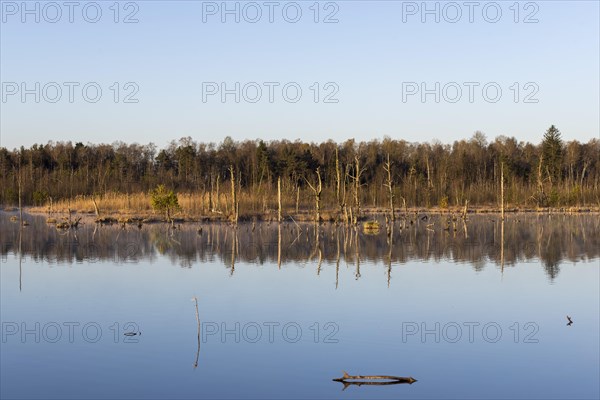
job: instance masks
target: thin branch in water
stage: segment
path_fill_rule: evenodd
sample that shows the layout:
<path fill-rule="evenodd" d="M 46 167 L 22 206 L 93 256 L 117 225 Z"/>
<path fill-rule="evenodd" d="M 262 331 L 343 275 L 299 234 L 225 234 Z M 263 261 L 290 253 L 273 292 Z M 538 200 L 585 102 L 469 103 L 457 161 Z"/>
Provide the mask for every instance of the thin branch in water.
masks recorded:
<path fill-rule="evenodd" d="M 198 300 L 196 296 L 195 296 L 190 300 L 195 301 L 196 312 L 197 328 L 197 349 L 196 356 L 194 364 L 195 369 L 198 365 L 199 354 L 200 348 L 200 340 L 201 326 L 199 316 L 198 304 Z"/>

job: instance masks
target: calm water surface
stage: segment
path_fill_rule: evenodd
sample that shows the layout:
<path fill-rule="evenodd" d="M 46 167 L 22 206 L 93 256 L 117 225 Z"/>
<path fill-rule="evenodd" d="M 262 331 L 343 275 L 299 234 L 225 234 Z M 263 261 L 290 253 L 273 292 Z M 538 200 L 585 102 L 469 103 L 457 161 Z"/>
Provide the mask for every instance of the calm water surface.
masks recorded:
<path fill-rule="evenodd" d="M 162 225 L 135 227 L 83 225 L 78 230 L 58 231 L 45 223 L 45 217 L 25 215 L 30 224 L 20 232 L 8 213 L 0 213 L 1 343 L 1 398 L 514 398 L 599 398 L 600 218 L 596 215 L 510 215 L 503 225 L 496 216 L 471 216 L 466 224 L 438 215 L 398 222 L 376 234 L 325 224 L 315 230 L 313 225 L 278 224 L 202 225 L 185 225 L 173 231 Z M 331 380 L 342 376 L 343 369 L 352 375 L 410 375 L 418 380 L 415 384 L 347 386 Z M 198 299 L 200 341 L 195 307 L 194 296 Z M 567 314 L 574 322 L 567 326 Z"/>

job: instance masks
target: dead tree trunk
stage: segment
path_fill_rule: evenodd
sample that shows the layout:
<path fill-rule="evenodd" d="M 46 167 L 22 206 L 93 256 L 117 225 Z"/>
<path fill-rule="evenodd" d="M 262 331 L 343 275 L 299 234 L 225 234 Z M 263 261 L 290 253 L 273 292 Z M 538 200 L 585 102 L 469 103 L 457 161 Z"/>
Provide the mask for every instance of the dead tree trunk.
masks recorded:
<path fill-rule="evenodd" d="M 584 164 L 580 179 L 580 190 L 583 190 L 583 183 L 585 175 L 587 169 L 589 164 L 588 162 L 584 162 Z"/>
<path fill-rule="evenodd" d="M 389 193 L 390 211 L 390 216 L 392 224 L 395 220 L 394 205 L 394 191 L 391 172 L 391 164 L 389 155 L 388 153 L 386 163 L 384 164 L 384 168 L 387 173 L 387 182 L 385 185 L 388 189 Z"/>
<path fill-rule="evenodd" d="M 214 212 L 215 211 L 215 207 L 213 201 L 213 196 L 214 182 L 214 178 L 212 173 L 211 172 L 210 181 L 210 188 L 208 200 L 209 204 L 209 210 L 210 212 Z"/>
<path fill-rule="evenodd" d="M 341 178 L 341 170 L 339 160 L 338 148 L 336 146 L 335 157 L 336 182 L 336 197 L 337 203 L 340 209 L 340 214 L 344 215 L 345 199 L 345 192 L 344 194 L 344 198 L 342 199 L 341 189 L 342 185 Z M 345 181 L 344 183 L 344 193 L 345 191 Z"/>
<path fill-rule="evenodd" d="M 19 213 L 19 223 L 21 227 L 23 226 L 23 222 L 22 203 L 22 188 L 21 169 L 19 164 L 18 177 L 18 193 Z"/>
<path fill-rule="evenodd" d="M 432 175 L 430 166 L 429 157 L 426 157 L 427 181 L 427 188 L 425 193 L 426 199 L 426 203 L 427 207 L 430 207 L 432 191 L 433 191 L 433 185 L 432 181 L 431 176 Z"/>
<path fill-rule="evenodd" d="M 355 223 L 357 222 L 360 216 L 360 177 L 362 173 L 361 169 L 360 168 L 360 162 L 358 156 L 356 156 L 355 159 L 356 164 L 355 189 L 355 202 L 356 208 L 355 217 Z"/>
<path fill-rule="evenodd" d="M 344 222 L 346 225 L 350 222 L 347 203 L 346 199 L 347 195 L 347 178 L 349 175 L 349 170 L 350 166 L 346 165 L 342 190 L 342 205 L 341 205 L 344 216 Z"/>
<path fill-rule="evenodd" d="M 237 183 L 236 198 L 235 209 L 236 223 L 239 218 L 240 194 L 242 193 L 241 182 L 241 172 L 239 172 L 237 178 Z"/>
<path fill-rule="evenodd" d="M 335 155 L 335 159 L 336 179 L 336 198 L 338 202 L 338 205 L 340 202 L 340 198 L 341 178 L 341 174 L 339 162 L 338 148 L 336 146 Z"/>
<path fill-rule="evenodd" d="M 465 220 L 466 220 L 467 215 L 468 201 L 469 200 L 465 200 L 465 202 L 462 215 L 462 219 Z"/>
<path fill-rule="evenodd" d="M 360 182 L 362 174 L 365 169 L 360 167 L 360 161 L 358 156 L 355 157 L 355 168 L 354 175 L 349 175 L 354 181 L 354 203 L 355 209 L 352 223 L 356 224 L 360 218 L 360 188 L 361 186 Z"/>
<path fill-rule="evenodd" d="M 235 174 L 235 170 L 233 165 L 230 165 L 229 169 L 230 173 L 231 186 L 232 206 L 232 219 L 234 223 L 238 223 L 238 217 L 237 196 L 236 189 Z"/>
<path fill-rule="evenodd" d="M 540 194 L 543 194 L 544 193 L 543 182 L 542 171 L 543 159 L 543 155 L 541 155 L 540 158 L 538 168 L 538 190 Z"/>
<path fill-rule="evenodd" d="M 95 210 L 95 214 L 98 218 L 100 215 L 100 211 L 97 204 L 94 194 L 92 197 L 92 201 L 94 205 Z"/>
<path fill-rule="evenodd" d="M 220 197 L 219 190 L 220 178 L 220 174 L 217 174 L 216 183 L 216 211 L 220 211 Z"/>
<path fill-rule="evenodd" d="M 296 200 L 295 211 L 296 215 L 298 214 L 299 210 L 299 206 L 300 188 L 299 186 L 296 182 Z"/>
<path fill-rule="evenodd" d="M 278 177 L 278 222 L 281 222 L 282 220 L 282 209 L 281 190 L 281 177 Z"/>
<path fill-rule="evenodd" d="M 315 197 L 315 221 L 318 225 L 321 221 L 320 206 L 322 187 L 322 183 L 320 171 L 320 167 L 316 168 L 317 181 L 314 187 L 307 178 L 306 181 L 309 186 L 313 192 Z"/>
<path fill-rule="evenodd" d="M 501 162 L 501 220 L 504 221 L 504 162 Z"/>

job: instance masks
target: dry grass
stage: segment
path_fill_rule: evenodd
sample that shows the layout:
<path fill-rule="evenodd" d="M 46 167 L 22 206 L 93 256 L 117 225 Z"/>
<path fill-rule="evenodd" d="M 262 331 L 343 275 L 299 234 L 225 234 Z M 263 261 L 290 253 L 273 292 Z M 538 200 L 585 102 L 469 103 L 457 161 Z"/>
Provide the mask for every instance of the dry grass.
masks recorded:
<path fill-rule="evenodd" d="M 68 211 L 86 214 L 95 214 L 94 198 L 101 216 L 112 215 L 126 217 L 138 216 L 148 218 L 152 217 L 162 219 L 164 214 L 154 211 L 151 205 L 151 196 L 146 193 L 126 194 L 110 192 L 102 196 L 77 196 L 73 199 L 65 199 L 39 207 L 32 207 L 30 211 L 44 213 L 68 213 Z M 211 209 L 209 193 L 177 193 L 180 209 L 172 213 L 173 218 L 194 219 L 210 216 L 219 219 L 228 219 L 232 214 L 232 206 L 230 198 L 225 194 L 221 194 L 218 202 L 215 198 Z M 259 215 L 271 217 L 276 217 L 276 209 L 264 199 L 257 200 L 247 193 L 238 194 L 240 214 L 241 218 Z"/>
<path fill-rule="evenodd" d="M 95 198 L 101 214 L 111 214 L 116 213 L 120 214 L 127 213 L 152 213 L 149 196 L 143 193 L 128 195 L 117 193 L 108 193 L 102 197 L 96 196 Z M 83 196 L 79 195 L 72 199 L 65 199 L 55 202 L 50 209 L 50 204 L 47 204 L 43 207 L 36 207 L 32 208 L 33 211 L 56 212 L 66 212 L 70 209 L 72 212 L 85 213 L 96 213 L 92 196 Z"/>
<path fill-rule="evenodd" d="M 164 215 L 153 210 L 151 206 L 150 195 L 146 193 L 126 194 L 110 192 L 102 196 L 95 197 L 101 216 L 114 216 L 118 218 L 129 218 L 134 217 L 158 220 L 164 219 Z M 209 193 L 177 193 L 180 209 L 172 215 L 175 219 L 194 220 L 202 219 L 221 220 L 228 220 L 232 214 L 232 207 L 229 193 L 221 193 L 218 202 L 213 198 L 213 210 L 210 206 Z M 238 194 L 240 220 L 248 219 L 277 220 L 277 204 L 275 198 L 264 195 L 257 195 L 246 191 Z M 83 214 L 95 214 L 95 208 L 92 196 L 79 195 L 72 199 L 65 199 L 54 203 L 51 210 L 49 203 L 44 206 L 31 208 L 31 212 L 46 213 L 65 213 L 69 211 Z M 312 197 L 301 194 L 298 213 L 295 212 L 295 196 L 283 196 L 283 212 L 284 216 L 293 215 L 296 221 L 314 221 Z M 538 209 L 534 207 L 508 207 L 505 212 L 600 212 L 600 207 L 568 207 L 552 209 Z M 398 216 L 404 215 L 405 211 L 410 214 L 419 213 L 440 213 L 458 214 L 462 213 L 463 206 L 450 206 L 445 208 L 435 207 L 428 208 L 420 207 L 410 207 L 406 210 L 396 206 L 396 212 Z M 342 217 L 337 209 L 324 209 L 321 214 L 323 221 L 341 221 Z M 488 206 L 469 206 L 468 213 L 492 213 L 500 211 L 498 205 Z M 370 215 L 387 214 L 390 210 L 379 207 L 364 207 L 363 212 Z"/>

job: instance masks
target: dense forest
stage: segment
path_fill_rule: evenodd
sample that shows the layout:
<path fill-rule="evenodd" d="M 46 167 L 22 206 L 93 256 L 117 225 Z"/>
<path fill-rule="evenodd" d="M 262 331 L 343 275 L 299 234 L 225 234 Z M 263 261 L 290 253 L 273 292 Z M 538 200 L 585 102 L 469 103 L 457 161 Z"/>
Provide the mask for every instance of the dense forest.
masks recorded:
<path fill-rule="evenodd" d="M 553 126 L 540 135 L 540 143 L 519 142 L 513 137 L 500 136 L 490 143 L 482 132 L 477 132 L 469 139 L 447 143 L 413 143 L 387 137 L 380 141 L 358 142 L 353 139 L 338 144 L 332 141 L 320 143 L 250 140 L 235 142 L 229 137 L 219 144 L 197 142 L 188 137 L 172 142 L 167 148 L 159 149 L 153 144 L 128 144 L 121 142 L 110 144 L 92 144 L 55 142 L 12 150 L 0 147 L 0 203 L 5 206 L 16 206 L 21 191 L 23 205 L 45 206 L 69 199 L 92 197 L 100 202 L 107 197 L 147 194 L 161 183 L 181 197 L 197 198 L 197 213 L 232 212 L 234 203 L 241 214 L 263 213 L 278 209 L 278 189 L 286 212 L 315 209 L 315 200 L 323 210 L 360 214 L 361 208 L 390 208 L 390 199 L 394 207 L 446 207 L 461 206 L 467 201 L 470 206 L 498 206 L 502 185 L 507 206 L 551 207 L 600 205 L 600 140 L 593 139 L 586 143 L 575 141 L 564 142 L 558 129 Z"/>

